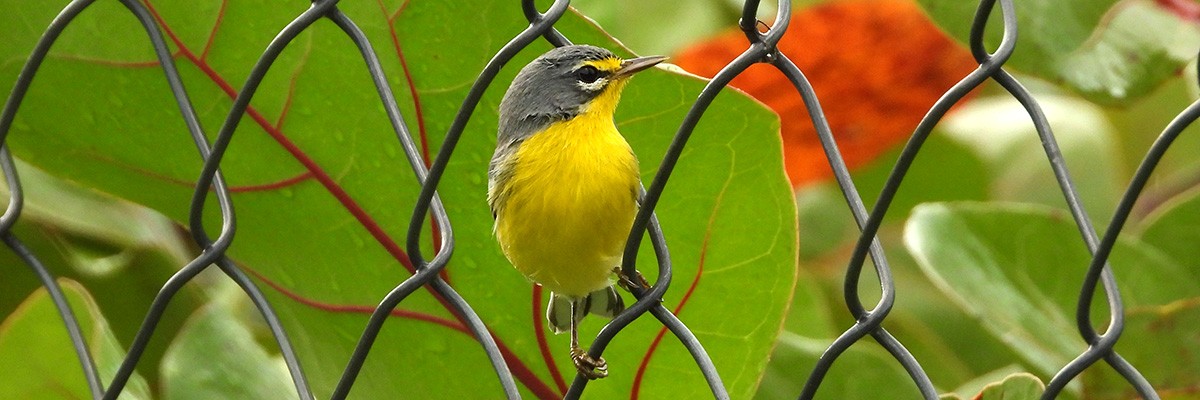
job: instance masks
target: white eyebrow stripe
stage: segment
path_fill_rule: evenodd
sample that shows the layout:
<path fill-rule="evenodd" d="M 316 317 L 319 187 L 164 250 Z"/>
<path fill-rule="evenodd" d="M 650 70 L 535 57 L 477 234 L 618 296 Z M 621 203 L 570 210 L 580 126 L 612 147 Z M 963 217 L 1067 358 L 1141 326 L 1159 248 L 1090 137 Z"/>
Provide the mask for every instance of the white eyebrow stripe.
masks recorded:
<path fill-rule="evenodd" d="M 595 81 L 591 83 L 587 83 L 579 81 L 576 82 L 579 87 L 584 90 L 590 92 L 594 92 L 598 91 L 602 89 L 606 86 L 608 82 L 608 78 L 600 78 Z"/>

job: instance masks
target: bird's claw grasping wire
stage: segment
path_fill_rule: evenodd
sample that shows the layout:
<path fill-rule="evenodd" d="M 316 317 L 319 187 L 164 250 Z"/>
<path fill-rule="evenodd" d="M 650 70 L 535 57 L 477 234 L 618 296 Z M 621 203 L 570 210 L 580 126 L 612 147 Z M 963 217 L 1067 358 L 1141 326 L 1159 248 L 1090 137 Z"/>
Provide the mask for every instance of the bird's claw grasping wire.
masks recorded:
<path fill-rule="evenodd" d="M 602 358 L 593 358 L 581 348 L 575 347 L 571 349 L 571 357 L 578 372 L 587 379 L 592 380 L 608 377 L 607 362 Z"/>
<path fill-rule="evenodd" d="M 618 277 L 618 285 L 627 291 L 632 292 L 634 288 L 639 288 L 643 290 L 647 290 L 651 288 L 650 284 L 640 272 L 635 272 L 636 276 L 632 279 L 622 273 L 621 272 L 620 267 L 614 269 L 614 273 L 616 273 Z"/>

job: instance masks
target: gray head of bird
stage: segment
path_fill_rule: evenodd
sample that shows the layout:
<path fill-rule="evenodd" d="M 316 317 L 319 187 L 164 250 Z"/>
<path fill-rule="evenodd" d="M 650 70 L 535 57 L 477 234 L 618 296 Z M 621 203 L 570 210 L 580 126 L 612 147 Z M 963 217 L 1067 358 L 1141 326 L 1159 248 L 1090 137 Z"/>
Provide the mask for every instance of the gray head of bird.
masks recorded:
<path fill-rule="evenodd" d="M 584 113 L 596 112 L 611 115 L 628 78 L 667 59 L 663 56 L 640 57 L 626 60 L 620 58 L 608 50 L 591 45 L 571 45 L 555 48 L 545 53 L 522 68 L 509 87 L 502 100 L 500 108 L 500 135 L 504 138 L 506 132 L 519 129 L 518 125 L 548 123 L 554 120 L 567 120 Z"/>

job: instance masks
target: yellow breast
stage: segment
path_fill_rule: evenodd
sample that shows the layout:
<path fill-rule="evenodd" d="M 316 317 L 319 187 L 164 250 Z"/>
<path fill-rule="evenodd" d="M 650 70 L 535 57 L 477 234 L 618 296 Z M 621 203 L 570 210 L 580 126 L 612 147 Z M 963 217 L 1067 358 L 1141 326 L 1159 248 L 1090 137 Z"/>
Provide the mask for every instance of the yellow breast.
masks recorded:
<path fill-rule="evenodd" d="M 636 200 L 640 181 L 637 161 L 631 149 L 615 128 L 609 113 L 584 113 L 570 120 L 553 124 L 546 130 L 533 135 L 523 142 L 507 166 L 514 169 L 508 181 L 502 183 L 507 194 L 502 205 L 496 206 L 496 234 L 504 253 L 516 268 L 532 280 L 557 293 L 572 296 L 583 296 L 608 285 L 612 270 L 617 266 L 637 208 Z"/>

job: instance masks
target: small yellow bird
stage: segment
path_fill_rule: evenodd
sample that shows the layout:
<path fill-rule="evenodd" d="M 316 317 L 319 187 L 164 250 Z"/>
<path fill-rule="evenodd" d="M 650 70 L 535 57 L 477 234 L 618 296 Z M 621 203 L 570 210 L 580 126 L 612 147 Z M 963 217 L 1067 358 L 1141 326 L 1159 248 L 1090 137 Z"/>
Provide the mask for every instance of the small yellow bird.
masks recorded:
<path fill-rule="evenodd" d="M 500 105 L 497 147 L 489 165 L 488 201 L 495 220 L 495 234 L 507 259 L 527 278 L 552 291 L 546 313 L 553 333 L 571 332 L 571 358 L 579 372 L 590 380 L 607 376 L 607 365 L 603 359 L 593 359 L 578 345 L 577 325 L 588 312 L 611 318 L 625 308 L 611 281 L 619 262 L 638 207 L 640 178 L 637 158 L 614 124 L 614 115 L 622 90 L 632 75 L 664 61 L 667 57 L 653 56 L 623 60 L 607 50 L 595 46 L 573 45 L 552 49 L 522 68 L 507 90 Z"/>

